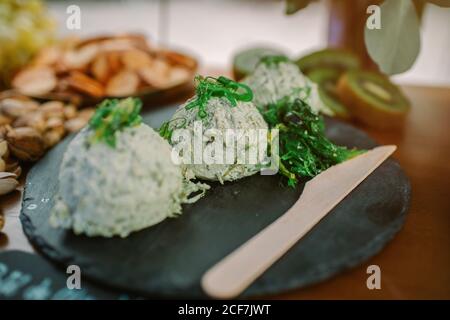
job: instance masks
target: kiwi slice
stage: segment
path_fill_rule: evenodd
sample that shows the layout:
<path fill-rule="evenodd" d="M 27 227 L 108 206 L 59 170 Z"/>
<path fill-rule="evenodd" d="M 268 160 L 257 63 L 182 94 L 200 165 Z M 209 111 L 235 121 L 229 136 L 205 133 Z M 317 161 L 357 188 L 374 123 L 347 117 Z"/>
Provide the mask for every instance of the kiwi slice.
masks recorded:
<path fill-rule="evenodd" d="M 354 116 L 362 122 L 373 127 L 382 128 L 388 128 L 401 126 L 410 108 L 410 104 L 408 99 L 404 95 L 399 87 L 395 85 L 385 76 L 375 72 L 356 70 L 351 70 L 341 76 L 338 82 L 337 89 L 340 99 L 349 109 Z"/>
<path fill-rule="evenodd" d="M 310 80 L 318 84 L 318 91 L 320 98 L 324 104 L 332 110 L 336 116 L 344 119 L 348 119 L 351 117 L 350 113 L 343 103 L 341 102 L 337 92 L 336 87 L 338 81 L 341 74 L 340 70 L 329 68 L 316 68 L 309 73 L 308 76 Z"/>
<path fill-rule="evenodd" d="M 355 69 L 360 67 L 360 61 L 358 56 L 344 49 L 331 48 L 314 52 L 308 55 L 302 57 L 297 60 L 296 59 L 296 63 L 304 74 L 308 75 L 311 71 L 317 68 L 327 68 L 339 70 L 341 72 L 351 69 Z"/>
<path fill-rule="evenodd" d="M 265 47 L 256 47 L 254 48 L 245 49 L 236 53 L 233 59 L 233 75 L 236 80 L 240 80 L 248 75 L 252 73 L 256 66 L 259 62 L 261 58 L 271 55 L 285 55 L 282 51 L 277 49 Z"/>

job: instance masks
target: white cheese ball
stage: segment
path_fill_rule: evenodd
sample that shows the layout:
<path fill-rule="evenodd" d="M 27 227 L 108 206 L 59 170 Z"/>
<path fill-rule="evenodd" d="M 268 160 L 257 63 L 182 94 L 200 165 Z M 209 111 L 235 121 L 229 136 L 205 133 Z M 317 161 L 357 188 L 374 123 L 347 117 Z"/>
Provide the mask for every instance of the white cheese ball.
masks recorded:
<path fill-rule="evenodd" d="M 262 129 L 267 130 L 268 126 L 262 116 L 253 103 L 238 101 L 236 106 L 232 106 L 230 102 L 225 98 L 214 97 L 209 99 L 205 110 L 207 114 L 203 119 L 198 116 L 198 106 L 191 109 L 186 109 L 186 105 L 194 99 L 195 97 L 184 104 L 180 106 L 169 123 L 169 128 L 176 129 L 182 124 L 182 128 L 189 130 L 191 135 L 194 136 L 194 125 L 195 121 L 201 121 L 203 132 L 207 133 L 209 129 L 214 129 L 221 133 L 224 138 L 227 129 Z M 186 165 L 187 169 L 194 174 L 196 178 L 222 182 L 236 180 L 254 174 L 260 170 L 257 156 L 257 163 L 253 164 L 249 160 L 244 163 L 238 163 L 239 155 L 243 153 L 238 150 L 238 139 L 230 146 L 225 138 L 223 140 L 223 151 L 227 148 L 234 148 L 234 157 L 233 161 L 223 162 L 219 164 L 208 164 L 204 161 L 200 164 L 190 163 Z M 245 139 L 241 144 L 246 146 L 244 149 L 248 156 L 248 150 L 259 150 L 258 142 Z M 213 138 L 205 134 L 202 143 L 202 151 L 211 143 Z"/>
<path fill-rule="evenodd" d="M 321 112 L 325 114 L 331 115 L 332 111 L 321 101 L 318 91 L 317 85 L 304 76 L 296 64 L 292 62 L 265 63 L 262 61 L 257 66 L 253 73 L 242 81 L 252 89 L 254 96 L 253 102 L 258 106 L 264 107 L 269 104 L 273 104 L 286 97 L 293 99 L 300 98 L 310 105 L 311 109 L 315 112 Z"/>
<path fill-rule="evenodd" d="M 171 146 L 147 125 L 142 124 L 136 127 L 128 128 L 116 133 L 116 144 L 114 148 L 100 141 L 89 145 L 89 139 L 93 132 L 88 129 L 82 130 L 70 143 L 65 153 L 60 167 L 58 196 L 50 218 L 51 226 L 72 229 L 75 234 L 85 234 L 89 236 L 102 236 L 106 237 L 117 236 L 125 237 L 130 233 L 158 223 L 181 212 L 181 202 L 187 202 L 188 191 L 181 169 L 171 161 Z"/>

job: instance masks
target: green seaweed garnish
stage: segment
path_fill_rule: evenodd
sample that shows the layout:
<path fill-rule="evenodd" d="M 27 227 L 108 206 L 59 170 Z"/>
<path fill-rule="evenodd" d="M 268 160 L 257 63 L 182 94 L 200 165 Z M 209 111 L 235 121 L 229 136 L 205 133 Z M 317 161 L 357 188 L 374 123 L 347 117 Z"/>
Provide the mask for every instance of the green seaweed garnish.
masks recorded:
<path fill-rule="evenodd" d="M 351 158 L 364 152 L 363 150 L 349 149 L 345 147 L 336 145 L 325 136 L 325 127 L 323 118 L 312 111 L 308 104 L 299 99 L 291 100 L 286 98 L 280 100 L 276 103 L 267 105 L 264 110 L 260 110 L 264 118 L 271 128 L 279 128 L 279 168 L 281 174 L 287 177 L 289 186 L 295 187 L 300 178 L 312 178 L 332 166 Z"/>
<path fill-rule="evenodd" d="M 233 107 L 237 105 L 237 101 L 250 102 L 253 98 L 253 91 L 245 84 L 236 82 L 223 76 L 217 77 L 219 78 L 197 76 L 195 79 L 197 83 L 196 90 L 196 97 L 186 105 L 185 109 L 190 109 L 198 107 L 198 117 L 203 118 L 207 117 L 206 109 L 208 101 L 212 97 L 223 97 L 227 99 Z"/>
<path fill-rule="evenodd" d="M 283 55 L 269 55 L 261 58 L 259 62 L 268 66 L 276 66 L 280 63 L 286 63 L 291 61 L 289 58 Z"/>
<path fill-rule="evenodd" d="M 116 145 L 116 133 L 124 129 L 125 128 L 137 126 L 143 121 L 139 114 L 142 106 L 142 103 L 140 99 L 131 97 L 124 99 L 107 99 L 101 102 L 97 107 L 96 111 L 89 121 L 89 126 L 93 131 L 93 135 L 91 136 L 90 143 L 103 142 L 114 148 Z"/>
<path fill-rule="evenodd" d="M 223 76 L 216 78 L 208 76 L 209 77 L 196 76 L 195 80 L 197 84 L 196 87 L 196 97 L 191 101 L 186 104 L 185 108 L 188 110 L 197 107 L 198 109 L 198 117 L 202 119 L 207 116 L 206 108 L 208 102 L 211 97 L 224 97 L 229 101 L 232 107 L 236 107 L 238 101 L 248 102 L 253 100 L 253 92 L 247 85 L 236 82 Z M 159 135 L 170 142 L 174 129 L 185 126 L 186 118 L 184 124 L 175 128 L 169 125 L 171 122 L 178 119 L 173 119 L 163 123 L 159 129 Z"/>
<path fill-rule="evenodd" d="M 187 120 L 184 118 L 175 118 L 177 119 L 172 119 L 164 122 L 159 129 L 159 133 L 161 137 L 162 137 L 170 142 L 172 137 L 173 131 L 176 129 L 186 128 Z M 181 124 L 176 124 L 171 126 L 170 124 L 180 120 L 181 120 Z"/>
<path fill-rule="evenodd" d="M 159 133 L 161 137 L 169 141 L 171 141 L 172 134 L 174 129 L 170 128 L 170 121 L 165 121 L 161 126 L 159 129 Z"/>

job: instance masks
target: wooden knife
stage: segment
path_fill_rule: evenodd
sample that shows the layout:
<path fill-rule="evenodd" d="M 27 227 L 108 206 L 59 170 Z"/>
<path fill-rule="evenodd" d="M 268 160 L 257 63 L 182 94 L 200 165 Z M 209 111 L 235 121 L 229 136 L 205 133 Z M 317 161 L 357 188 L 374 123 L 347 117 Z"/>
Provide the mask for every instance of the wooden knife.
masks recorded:
<path fill-rule="evenodd" d="M 318 175 L 306 183 L 303 191 L 299 199 L 288 211 L 206 272 L 203 277 L 201 282 L 203 290 L 213 298 L 228 299 L 239 295 L 308 232 L 356 187 L 396 150 L 395 145 L 377 147 L 363 154 L 332 167 Z"/>

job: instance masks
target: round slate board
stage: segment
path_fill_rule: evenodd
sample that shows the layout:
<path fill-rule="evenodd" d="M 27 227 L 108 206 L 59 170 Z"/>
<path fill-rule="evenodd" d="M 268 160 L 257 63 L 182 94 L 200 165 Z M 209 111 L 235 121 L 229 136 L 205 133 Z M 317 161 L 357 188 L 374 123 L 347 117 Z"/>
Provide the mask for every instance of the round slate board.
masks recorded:
<path fill-rule="evenodd" d="M 56 262 L 63 265 L 75 264 L 81 267 L 82 275 L 102 284 L 154 298 L 205 298 L 200 286 L 201 275 L 210 267 L 284 213 L 298 199 L 303 185 L 294 190 L 283 186 L 280 176 L 263 176 L 257 175 L 223 185 L 215 184 L 203 199 L 194 204 L 185 206 L 183 214 L 179 218 L 168 219 L 157 225 L 135 233 L 126 238 L 90 238 L 83 236 L 75 236 L 72 232 L 51 228 L 48 223 L 49 212 L 53 205 L 53 198 L 57 189 L 57 178 L 59 165 L 70 137 L 49 152 L 28 174 L 23 200 L 21 218 L 25 233 L 38 250 Z M 410 184 L 397 162 L 390 158 L 378 168 L 284 256 L 243 293 L 243 297 L 276 293 L 322 281 L 346 269 L 360 264 L 381 250 L 393 237 L 403 224 L 410 200 Z M 346 124 L 333 120 L 327 120 L 327 135 L 336 142 L 351 147 L 370 148 L 376 144 L 364 133 Z M 156 128 L 174 112 L 176 106 L 145 114 L 144 121 Z"/>

